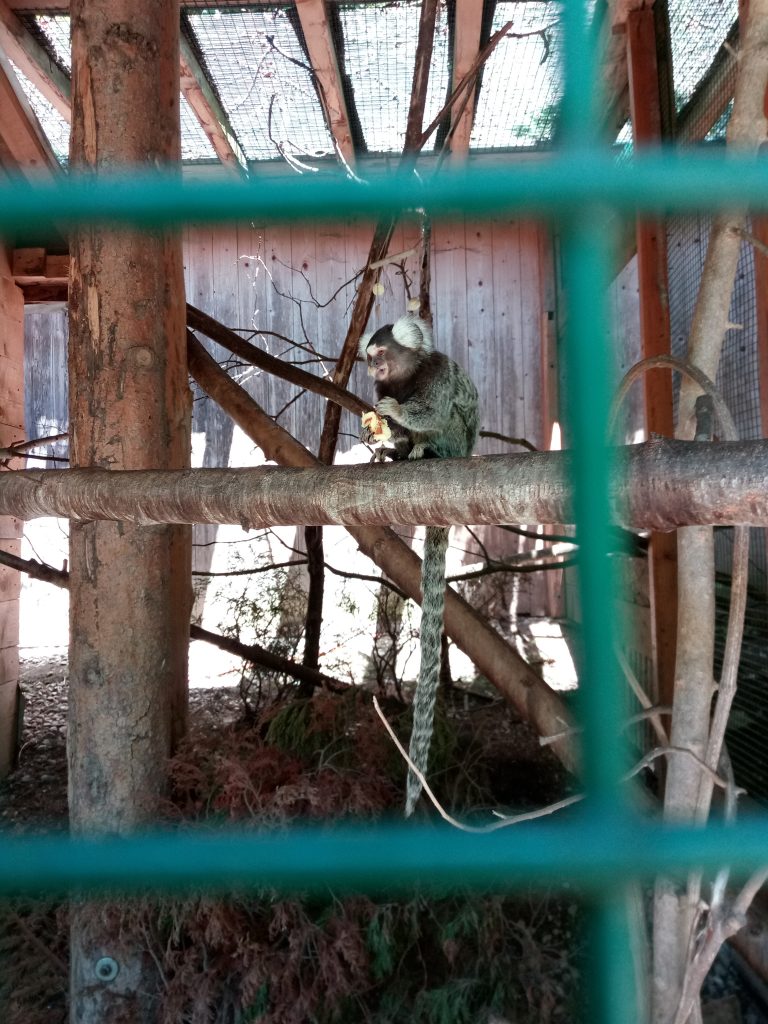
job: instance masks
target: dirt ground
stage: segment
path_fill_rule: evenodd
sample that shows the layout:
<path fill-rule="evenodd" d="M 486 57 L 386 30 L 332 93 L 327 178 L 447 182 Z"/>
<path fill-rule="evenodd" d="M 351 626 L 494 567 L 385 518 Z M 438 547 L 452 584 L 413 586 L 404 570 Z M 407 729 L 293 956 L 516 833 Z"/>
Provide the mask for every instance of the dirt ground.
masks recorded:
<path fill-rule="evenodd" d="M 15 831 L 39 831 L 45 829 L 63 829 L 67 828 L 66 743 L 67 696 L 67 663 L 64 654 L 45 657 L 22 662 L 21 686 L 23 697 L 23 726 L 17 767 L 0 785 L 0 829 L 11 829 Z M 190 691 L 190 719 L 195 727 L 204 727 L 206 722 L 217 724 L 236 718 L 241 712 L 242 704 L 236 687 L 195 688 Z"/>
<path fill-rule="evenodd" d="M 17 768 L 0 784 L 0 829 L 18 832 L 67 829 L 66 761 L 67 667 L 65 655 L 49 656 L 23 661 L 21 686 L 24 700 L 22 738 Z M 768 1020 L 765 1009 L 768 993 L 756 990 L 745 978 L 742 965 L 729 949 L 714 966 L 706 987 L 706 998 L 710 1003 L 704 1017 L 705 1021 L 733 1020 L 745 1024 L 765 1024 Z M 244 707 L 236 686 L 190 689 L 190 726 L 192 731 L 212 729 L 239 718 Z M 521 761 L 528 763 L 532 733 L 520 724 L 499 728 L 499 708 L 488 707 L 482 714 L 495 723 L 487 748 L 489 752 L 508 778 L 518 776 Z M 551 793 L 540 792 L 535 796 L 545 802 L 553 797 Z M 556 780 L 551 777 L 543 787 L 547 790 Z M 528 782 L 538 772 L 527 774 Z M 513 799 L 521 794 L 509 794 Z"/>

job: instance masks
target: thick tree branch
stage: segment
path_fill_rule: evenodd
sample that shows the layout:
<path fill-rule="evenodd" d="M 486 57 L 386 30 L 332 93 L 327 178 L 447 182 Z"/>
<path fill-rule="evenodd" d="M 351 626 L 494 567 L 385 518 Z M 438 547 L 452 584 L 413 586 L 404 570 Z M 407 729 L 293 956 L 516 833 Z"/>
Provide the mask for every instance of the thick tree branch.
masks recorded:
<path fill-rule="evenodd" d="M 348 410 L 355 415 L 360 415 L 372 408 L 372 404 L 364 401 L 326 378 L 315 375 L 268 353 L 250 343 L 212 317 L 187 303 L 187 324 L 189 328 L 200 332 L 249 363 L 270 374 L 306 390 L 319 394 L 340 407 Z"/>
<path fill-rule="evenodd" d="M 493 525 L 510 522 L 565 523 L 573 522 L 573 497 L 570 479 L 574 453 L 561 451 L 445 460 L 325 467 L 253 403 L 201 348 L 224 387 L 217 392 L 240 424 L 254 417 L 259 425 L 250 432 L 269 458 L 291 468 L 271 467 L 167 471 L 27 470 L 0 474 L 0 514 L 29 519 L 57 514 L 78 521 L 102 519 L 139 523 L 200 523 L 239 524 L 248 530 L 278 525 L 337 525 L 378 528 L 385 525 Z M 683 525 L 763 525 L 768 519 L 768 441 L 704 443 L 656 440 L 619 449 L 610 494 L 613 518 L 627 527 L 669 531 Z M 191 356 L 190 365 L 196 378 L 217 391 L 196 363 L 200 356 Z"/>

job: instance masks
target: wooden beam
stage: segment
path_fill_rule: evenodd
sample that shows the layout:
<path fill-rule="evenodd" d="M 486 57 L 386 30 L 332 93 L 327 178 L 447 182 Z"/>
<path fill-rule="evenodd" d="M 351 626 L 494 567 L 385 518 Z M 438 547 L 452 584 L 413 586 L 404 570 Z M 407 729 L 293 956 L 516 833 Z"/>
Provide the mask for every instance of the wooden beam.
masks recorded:
<path fill-rule="evenodd" d="M 44 281 L 51 283 L 66 283 L 68 279 L 70 258 L 68 254 L 58 255 L 50 255 L 45 248 L 23 248 L 14 250 L 12 256 L 12 274 L 16 285 L 29 284 Z"/>
<path fill-rule="evenodd" d="M 350 124 L 334 42 L 331 34 L 324 0 L 296 0 L 296 6 L 311 63 L 315 74 L 320 99 L 328 126 L 340 155 L 350 166 L 354 166 L 355 154 Z"/>
<path fill-rule="evenodd" d="M 658 685 L 657 700 L 663 705 L 671 705 L 674 688 L 677 622 L 677 549 L 674 535 L 656 532 L 651 535 L 649 566 L 653 653 Z M 669 354 L 671 349 L 666 224 L 660 221 L 638 220 L 636 226 L 641 338 L 643 357 Z M 627 18 L 627 59 L 630 105 L 635 146 L 639 149 L 659 144 L 662 138 L 660 97 L 653 10 L 646 8 L 630 12 Z M 672 377 L 668 370 L 654 370 L 644 376 L 646 431 L 669 437 L 674 436 Z"/>
<path fill-rule="evenodd" d="M 31 33 L 11 9 L 6 0 L 0 0 L 0 48 L 38 89 L 48 102 L 69 122 L 71 117 L 70 104 L 70 80 L 52 59 L 46 50 Z"/>
<path fill-rule="evenodd" d="M 11 8 L 20 12 L 26 11 L 39 12 L 42 8 L 47 12 L 68 13 L 70 6 L 69 0 L 9 0 Z M 229 8 L 242 9 L 245 0 L 216 0 L 206 6 L 217 8 Z M 249 5 L 275 7 L 274 0 L 248 0 Z M 356 0 L 363 5 L 367 3 L 380 3 L 382 0 Z M 540 2 L 540 0 L 519 0 L 519 2 Z"/>
<path fill-rule="evenodd" d="M 31 0 L 11 0 L 10 7 L 15 11 L 23 12 L 26 11 L 39 12 L 42 5 Z M 45 0 L 44 6 L 45 12 L 53 12 L 68 13 L 70 5 L 68 0 Z"/>
<path fill-rule="evenodd" d="M 247 159 L 238 141 L 225 111 L 221 105 L 188 41 L 182 33 L 180 40 L 180 85 L 181 91 L 209 140 L 222 164 L 233 173 L 239 176 L 247 176 Z"/>
<path fill-rule="evenodd" d="M 58 162 L 7 58 L 0 52 L 0 162 L 8 169 L 37 177 L 50 178 L 60 170 Z"/>
<path fill-rule="evenodd" d="M 483 7 L 483 0 L 457 0 L 456 7 L 455 34 L 452 89 L 456 89 L 457 85 L 470 69 L 478 54 L 480 47 Z M 468 90 L 466 102 L 461 101 L 452 109 L 451 120 L 451 154 L 453 162 L 463 162 L 468 154 L 475 109 L 475 86 Z"/>

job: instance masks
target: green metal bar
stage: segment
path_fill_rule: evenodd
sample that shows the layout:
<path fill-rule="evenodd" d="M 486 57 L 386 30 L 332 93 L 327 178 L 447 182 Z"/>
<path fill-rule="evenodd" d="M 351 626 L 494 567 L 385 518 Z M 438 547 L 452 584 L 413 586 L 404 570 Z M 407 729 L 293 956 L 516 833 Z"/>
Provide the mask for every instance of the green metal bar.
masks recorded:
<path fill-rule="evenodd" d="M 183 182 L 173 176 L 151 175 L 138 170 L 128 178 L 101 178 L 95 182 L 72 176 L 60 183 L 31 186 L 24 181 L 0 186 L 0 231 L 47 227 L 50 223 L 75 224 L 96 221 L 138 225 L 145 227 L 254 218 L 278 222 L 358 216 L 363 217 L 423 206 L 434 216 L 495 217 L 524 210 L 531 217 L 565 216 L 596 202 L 625 214 L 691 212 L 735 205 L 768 210 L 768 161 L 749 158 L 716 159 L 699 155 L 648 154 L 619 167 L 608 152 L 572 152 L 563 158 L 527 160 L 500 169 L 447 173 L 424 180 L 413 177 L 372 177 L 366 185 L 336 176 L 316 178 L 264 178 L 242 183 Z"/>
<path fill-rule="evenodd" d="M 605 305 L 608 283 L 608 257 L 605 247 L 606 230 L 599 210 L 587 209 L 580 220 L 566 222 L 563 247 L 568 319 L 564 351 L 565 373 L 568 389 L 565 411 L 568 443 L 579 455 L 573 462 L 575 520 L 581 555 L 578 575 L 581 598 L 582 660 L 579 673 L 579 700 L 585 733 L 583 747 L 585 787 L 591 800 L 599 801 L 607 811 L 622 803 L 621 777 L 626 769 L 620 751 L 621 692 L 613 652 L 614 598 L 608 549 L 610 456 L 605 440 L 612 372 L 608 355 Z"/>
<path fill-rule="evenodd" d="M 587 1011 L 584 1021 L 601 1021 L 609 1024 L 634 1024 L 640 1020 L 636 987 L 636 976 L 629 925 L 629 904 L 626 892 L 622 888 L 603 891 L 589 910 L 586 932 L 588 955 L 586 964 L 587 984 Z"/>
<path fill-rule="evenodd" d="M 608 489 L 610 468 L 606 437 L 612 370 L 608 355 L 607 302 L 612 233 L 600 201 L 603 196 L 602 179 L 594 179 L 591 197 L 569 211 L 562 225 L 564 278 L 567 316 L 563 355 L 568 392 L 564 401 L 568 443 L 579 453 L 573 464 L 574 502 L 577 535 L 580 539 L 581 562 L 578 570 L 583 648 L 579 668 L 584 784 L 587 795 L 586 813 L 601 823 L 613 822 L 615 832 L 625 812 L 621 748 L 619 688 L 613 653 L 613 592 L 608 551 L 609 504 Z M 635 985 L 625 903 L 612 887 L 603 887 L 588 904 L 587 1018 L 600 1024 L 637 1020 Z M 599 69 L 595 36 L 589 30 L 585 0 L 567 0 L 563 7 L 565 76 L 562 118 L 563 164 L 568 166 L 584 145 L 596 147 L 598 140 Z"/>
<path fill-rule="evenodd" d="M 727 862 L 738 875 L 768 861 L 768 820 L 749 820 L 731 828 L 716 824 L 704 829 L 666 827 L 644 819 L 603 814 L 587 816 L 569 814 L 569 819 L 525 824 L 481 836 L 464 834 L 445 826 L 393 824 L 323 828 L 296 827 L 282 832 L 212 830 L 87 839 L 37 835 L 0 838 L 0 893 L 119 889 L 149 891 L 189 888 L 275 887 L 282 890 L 332 888 L 342 891 L 408 890 L 418 883 L 438 891 L 453 887 L 511 889 L 529 884 L 555 888 L 567 883 L 573 891 L 598 894 L 621 888 L 632 878 L 649 880 L 660 872 L 680 878 L 694 867 L 711 872 Z"/>

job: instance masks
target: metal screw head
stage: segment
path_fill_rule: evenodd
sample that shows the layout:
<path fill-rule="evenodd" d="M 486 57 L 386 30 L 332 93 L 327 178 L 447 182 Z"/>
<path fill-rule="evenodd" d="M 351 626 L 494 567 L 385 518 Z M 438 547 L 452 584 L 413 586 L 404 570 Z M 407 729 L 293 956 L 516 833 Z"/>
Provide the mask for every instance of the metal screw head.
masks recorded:
<path fill-rule="evenodd" d="M 119 966 L 116 960 L 110 957 L 106 956 L 100 958 L 96 963 L 94 968 L 95 974 L 98 980 L 105 983 L 113 981 L 117 976 L 119 972 Z"/>

